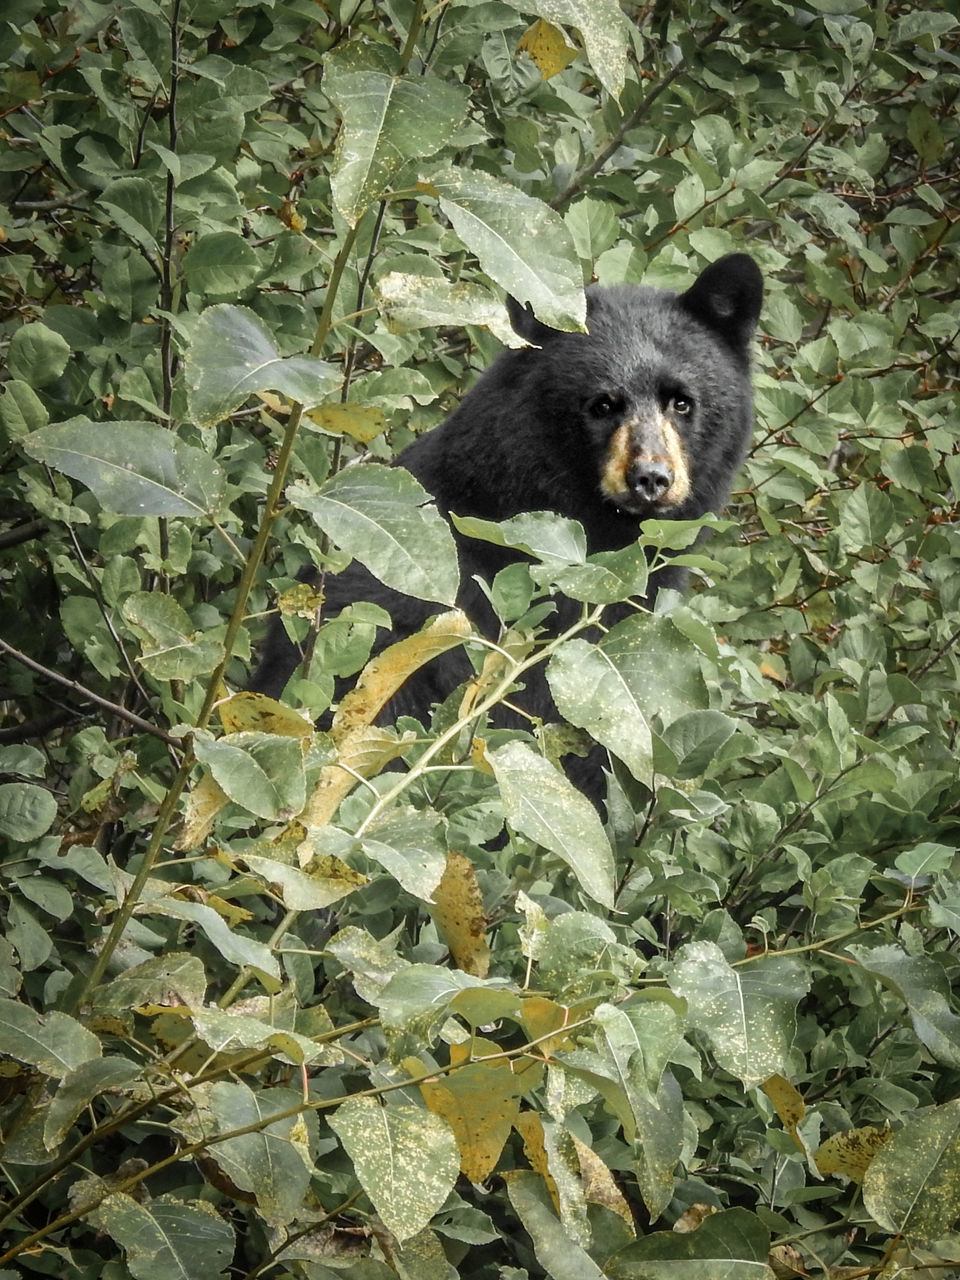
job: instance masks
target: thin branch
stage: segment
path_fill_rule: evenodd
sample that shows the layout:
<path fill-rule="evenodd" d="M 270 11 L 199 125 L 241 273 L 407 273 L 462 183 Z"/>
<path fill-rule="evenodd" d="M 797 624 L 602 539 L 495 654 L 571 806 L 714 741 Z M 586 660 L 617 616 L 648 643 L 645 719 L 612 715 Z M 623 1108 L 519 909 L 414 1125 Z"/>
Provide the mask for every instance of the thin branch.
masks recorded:
<path fill-rule="evenodd" d="M 37 662 L 4 641 L 0 639 L 0 652 L 39 675 L 68 689 L 84 700 L 91 702 L 141 731 L 179 749 L 183 748 L 183 741 L 168 734 L 159 728 L 118 704 L 102 697 L 83 685 Z"/>
<path fill-rule="evenodd" d="M 583 187 L 586 182 L 600 172 L 611 157 L 622 144 L 627 134 L 639 125 L 655 101 L 682 75 L 689 69 L 689 59 L 683 59 L 658 84 L 651 88 L 631 114 L 621 124 L 606 146 L 600 151 L 593 161 L 577 174 L 563 191 L 550 202 L 550 207 L 557 210 L 564 208 Z M 716 25 L 696 44 L 696 52 L 701 53 L 724 35 L 728 25 L 727 19 L 718 19 Z"/>

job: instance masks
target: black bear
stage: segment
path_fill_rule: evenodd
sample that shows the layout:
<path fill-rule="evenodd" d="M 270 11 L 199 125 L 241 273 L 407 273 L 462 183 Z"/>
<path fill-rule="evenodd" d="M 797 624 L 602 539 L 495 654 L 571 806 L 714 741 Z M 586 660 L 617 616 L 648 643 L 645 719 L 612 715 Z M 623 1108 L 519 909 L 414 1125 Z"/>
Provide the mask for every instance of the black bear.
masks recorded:
<path fill-rule="evenodd" d="M 638 521 L 652 517 L 695 518 L 723 506 L 751 434 L 750 344 L 762 302 L 762 276 L 752 257 L 737 252 L 710 264 L 684 294 L 640 286 L 589 287 L 586 334 L 552 331 L 512 299 L 507 305 L 514 330 L 532 346 L 502 352 L 446 422 L 419 438 L 396 458 L 435 498 L 441 512 L 498 521 L 526 511 L 548 510 L 581 522 L 590 553 L 623 548 L 636 539 Z M 395 593 L 354 562 L 341 574 L 325 578 L 324 617 L 331 618 L 350 601 L 373 600 L 390 612 L 394 631 L 382 637 L 380 647 L 420 628 L 438 607 Z M 481 632 L 496 638 L 498 621 L 473 575 L 488 581 L 518 553 L 455 533 L 461 565 L 461 605 Z M 395 697 L 388 711 L 427 720 L 431 704 L 445 698 L 473 669 L 459 648 L 420 668 Z M 301 658 L 279 623 L 273 627 L 249 688 L 278 697 Z M 530 713 L 549 720 L 555 713 L 545 678 L 534 673 L 515 700 Z M 683 586 L 683 570 L 665 566 L 651 580 L 645 603 L 649 606 L 659 586 Z M 557 598 L 554 629 L 580 615 L 563 598 Z"/>

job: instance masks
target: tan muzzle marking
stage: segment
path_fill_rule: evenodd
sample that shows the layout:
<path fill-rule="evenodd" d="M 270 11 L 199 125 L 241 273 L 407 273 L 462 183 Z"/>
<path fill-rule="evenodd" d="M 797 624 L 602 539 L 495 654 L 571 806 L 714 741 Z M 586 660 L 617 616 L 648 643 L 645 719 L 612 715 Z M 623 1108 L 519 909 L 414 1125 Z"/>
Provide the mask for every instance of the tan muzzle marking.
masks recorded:
<path fill-rule="evenodd" d="M 665 507 L 680 505 L 689 495 L 691 486 L 686 454 L 683 442 L 672 421 L 662 413 L 651 419 L 630 418 L 619 426 L 608 443 L 600 484 L 601 492 L 615 500 L 634 497 L 629 481 L 629 472 L 636 463 L 658 463 L 668 468 L 673 478 L 669 488 L 658 498 L 657 505 Z"/>

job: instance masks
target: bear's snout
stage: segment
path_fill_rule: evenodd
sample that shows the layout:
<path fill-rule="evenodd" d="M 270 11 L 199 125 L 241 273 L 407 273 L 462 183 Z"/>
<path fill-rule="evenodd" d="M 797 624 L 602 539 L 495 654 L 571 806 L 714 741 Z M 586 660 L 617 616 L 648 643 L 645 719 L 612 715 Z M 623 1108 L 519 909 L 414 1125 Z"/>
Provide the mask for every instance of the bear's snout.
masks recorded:
<path fill-rule="evenodd" d="M 674 473 L 664 460 L 638 458 L 634 460 L 627 473 L 627 482 L 630 489 L 645 502 L 654 503 L 658 502 L 670 488 L 673 483 Z"/>
<path fill-rule="evenodd" d="M 608 443 L 601 473 L 601 492 L 623 509 L 638 513 L 653 507 L 661 509 L 680 505 L 690 494 L 690 480 L 683 442 L 671 421 L 663 414 L 633 417 L 619 426 Z"/>

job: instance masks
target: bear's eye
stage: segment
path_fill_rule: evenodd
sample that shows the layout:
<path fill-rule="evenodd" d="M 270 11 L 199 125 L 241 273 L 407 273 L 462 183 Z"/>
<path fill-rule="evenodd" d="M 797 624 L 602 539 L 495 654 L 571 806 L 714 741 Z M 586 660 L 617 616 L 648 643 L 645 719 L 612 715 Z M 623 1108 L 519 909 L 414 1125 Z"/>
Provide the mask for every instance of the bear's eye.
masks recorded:
<path fill-rule="evenodd" d="M 692 412 L 693 406 L 693 402 L 687 397 L 680 394 L 670 396 L 667 405 L 667 409 L 678 416 L 687 416 Z"/>
<path fill-rule="evenodd" d="M 618 398 L 608 393 L 601 393 L 592 399 L 588 404 L 588 410 L 594 418 L 607 418 L 618 412 L 620 408 L 620 403 Z"/>

